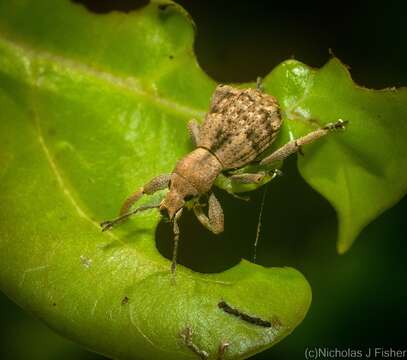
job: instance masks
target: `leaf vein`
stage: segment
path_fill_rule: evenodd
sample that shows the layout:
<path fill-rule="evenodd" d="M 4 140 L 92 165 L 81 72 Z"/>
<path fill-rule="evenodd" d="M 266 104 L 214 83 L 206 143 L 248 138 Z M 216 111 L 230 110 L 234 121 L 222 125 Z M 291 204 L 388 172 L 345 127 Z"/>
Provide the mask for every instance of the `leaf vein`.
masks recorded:
<path fill-rule="evenodd" d="M 78 73 L 79 75 L 83 74 L 106 82 L 115 87 L 126 91 L 138 97 L 142 97 L 159 106 L 176 113 L 180 114 L 186 118 L 201 118 L 205 115 L 205 110 L 201 110 L 184 105 L 167 98 L 152 93 L 147 90 L 141 85 L 140 80 L 133 76 L 123 77 L 101 69 L 97 69 L 87 64 L 42 50 L 35 49 L 26 44 L 6 39 L 4 35 L 0 35 L 0 44 L 13 52 L 26 58 L 30 63 L 37 62 L 51 63 L 52 65 Z M 39 84 L 31 84 L 34 85 L 39 87 Z"/>

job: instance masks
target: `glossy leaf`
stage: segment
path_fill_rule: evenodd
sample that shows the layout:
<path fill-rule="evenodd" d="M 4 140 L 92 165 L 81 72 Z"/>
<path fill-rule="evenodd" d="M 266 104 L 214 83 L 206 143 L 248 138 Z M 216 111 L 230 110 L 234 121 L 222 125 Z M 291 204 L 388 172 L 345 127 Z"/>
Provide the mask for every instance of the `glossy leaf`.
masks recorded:
<path fill-rule="evenodd" d="M 291 133 L 291 137 L 296 138 L 324 124 L 341 119 L 348 120 L 347 129 L 304 148 L 305 156 L 299 158 L 298 164 L 301 173 L 305 180 L 331 203 L 337 211 L 339 224 L 338 252 L 343 253 L 348 249 L 362 229 L 371 221 L 402 198 L 407 190 L 407 164 L 405 160 L 407 152 L 407 89 L 386 89 L 377 91 L 360 87 L 353 82 L 345 66 L 336 59 L 333 59 L 320 70 L 313 69 L 297 61 L 287 61 L 272 71 L 265 81 L 265 89 L 279 98 L 287 126 L 286 133 Z"/>
<path fill-rule="evenodd" d="M 147 6 L 129 14 L 96 15 L 68 1 L 26 0 L 22 1 L 0 1 L 0 218 L 0 286 L 10 297 L 62 334 L 94 350 L 115 358 L 153 358 L 180 359 L 197 357 L 182 342 L 180 334 L 187 326 L 192 329 L 194 342 L 214 358 L 222 340 L 230 343 L 226 358 L 245 358 L 274 344 L 292 331 L 305 316 L 311 300 L 309 285 L 300 273 L 290 268 L 268 269 L 245 262 L 221 274 L 203 275 L 179 266 L 175 284 L 169 272 L 169 262 L 156 251 L 154 236 L 159 217 L 156 213 L 145 213 L 111 233 L 101 233 L 97 221 L 115 216 L 124 197 L 154 176 L 171 170 L 177 159 L 191 149 L 185 123 L 192 117 L 203 119 L 215 84 L 198 66 L 192 48 L 194 34 L 192 21 L 181 8 L 170 2 L 153 1 Z M 364 225 L 403 196 L 406 186 L 403 156 L 406 152 L 403 140 L 406 130 L 406 91 L 375 91 L 359 88 L 352 83 L 346 70 L 336 59 L 318 71 L 295 61 L 287 61 L 275 69 L 264 81 L 264 88 L 279 99 L 286 121 L 278 143 L 300 136 L 321 124 L 343 118 L 349 121 L 348 129 L 304 148 L 305 156 L 299 160 L 300 171 L 306 180 L 332 203 L 339 215 L 339 251 L 346 250 Z M 220 310 L 217 305 L 222 300 L 246 313 L 269 320 L 272 327 L 264 328 L 244 322 Z M 184 246 L 192 245 L 194 239 L 182 239 Z"/>
<path fill-rule="evenodd" d="M 182 341 L 181 333 L 189 327 L 192 331 L 192 342 L 216 359 L 219 345 L 226 340 L 229 344 L 225 358 L 245 358 L 270 346 L 289 334 L 304 318 L 311 301 L 311 293 L 308 283 L 298 271 L 290 268 L 266 268 L 243 261 L 237 266 L 221 274 L 199 274 L 179 265 L 175 280 L 170 273 L 170 262 L 158 253 L 153 236 L 160 216 L 154 212 L 143 214 L 113 232 L 101 233 L 98 221 L 115 216 L 124 197 L 157 174 L 170 171 L 177 159 L 191 149 L 185 123 L 192 117 L 202 118 L 215 85 L 199 68 L 192 51 L 193 27 L 188 16 L 177 5 L 154 2 L 130 14 L 96 15 L 68 1 L 0 1 L 0 203 L 0 287 L 11 298 L 60 333 L 93 350 L 118 359 L 188 359 L 197 357 Z M 269 328 L 252 324 L 226 313 L 217 306 L 221 300 L 249 315 L 269 321 Z M 193 246 L 193 239 L 182 238 L 183 246 Z"/>

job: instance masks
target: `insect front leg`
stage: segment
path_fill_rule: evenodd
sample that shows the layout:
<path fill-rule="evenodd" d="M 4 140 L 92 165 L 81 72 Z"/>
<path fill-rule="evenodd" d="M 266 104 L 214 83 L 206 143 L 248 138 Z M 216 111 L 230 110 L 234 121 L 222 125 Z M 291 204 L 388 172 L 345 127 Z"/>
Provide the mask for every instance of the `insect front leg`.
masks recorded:
<path fill-rule="evenodd" d="M 195 119 L 191 119 L 193 120 L 190 120 L 187 126 L 188 126 L 188 130 L 192 141 L 195 147 L 198 145 L 199 141 L 199 134 L 200 130 L 199 125 Z"/>
<path fill-rule="evenodd" d="M 158 205 L 150 205 L 142 206 L 132 211 L 129 211 L 132 205 L 140 199 L 144 194 L 148 195 L 152 195 L 157 191 L 165 189 L 169 185 L 171 174 L 163 174 L 154 178 L 138 190 L 129 196 L 124 202 L 120 210 L 119 217 L 112 220 L 105 221 L 101 223 L 102 231 L 105 231 L 110 229 L 115 225 L 125 220 L 130 217 L 130 216 L 142 211 L 158 207 Z"/>
<path fill-rule="evenodd" d="M 156 177 L 151 180 L 138 190 L 129 196 L 124 202 L 120 210 L 120 215 L 127 213 L 131 206 L 141 198 L 144 194 L 151 195 L 160 190 L 162 190 L 168 187 L 171 178 L 171 174 L 163 174 Z"/>
<path fill-rule="evenodd" d="M 224 217 L 223 210 L 221 206 L 214 193 L 210 193 L 208 204 L 209 205 L 208 216 L 203 212 L 202 207 L 198 204 L 193 208 L 196 216 L 203 226 L 204 226 L 210 231 L 216 234 L 223 232 L 224 228 Z"/>
<path fill-rule="evenodd" d="M 298 151 L 301 151 L 301 147 L 305 145 L 313 142 L 326 135 L 334 130 L 340 130 L 344 129 L 347 122 L 341 119 L 340 119 L 334 123 L 330 123 L 325 126 L 321 128 L 311 132 L 304 136 L 289 142 L 262 160 L 261 159 L 260 165 L 268 165 L 275 162 L 282 161 L 290 155 Z"/>

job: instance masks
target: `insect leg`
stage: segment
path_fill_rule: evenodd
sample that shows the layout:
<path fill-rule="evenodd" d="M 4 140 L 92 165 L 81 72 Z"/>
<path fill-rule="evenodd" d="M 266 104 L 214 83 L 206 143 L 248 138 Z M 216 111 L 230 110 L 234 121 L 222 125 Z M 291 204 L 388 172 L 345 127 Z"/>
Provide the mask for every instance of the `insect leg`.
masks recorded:
<path fill-rule="evenodd" d="M 229 179 L 235 182 L 242 184 L 252 184 L 256 185 L 261 183 L 265 178 L 267 176 L 271 177 L 270 181 L 271 180 L 273 179 L 277 176 L 281 176 L 282 172 L 281 171 L 277 169 L 273 169 L 270 173 L 270 171 L 260 171 L 256 173 L 248 173 L 234 174 L 230 176 L 229 175 Z"/>
<path fill-rule="evenodd" d="M 159 205 L 150 205 L 142 206 L 132 211 L 129 211 L 132 205 L 136 202 L 145 194 L 150 195 L 159 190 L 161 190 L 167 187 L 170 180 L 171 174 L 164 174 L 154 178 L 149 182 L 131 195 L 126 199 L 122 206 L 118 217 L 114 219 L 101 222 L 100 225 L 102 228 L 102 232 L 110 229 L 117 224 L 122 222 L 131 216 L 139 212 L 150 209 L 159 207 Z"/>
<path fill-rule="evenodd" d="M 193 208 L 196 216 L 203 226 L 204 226 L 210 231 L 216 234 L 223 232 L 224 228 L 224 216 L 222 208 L 214 193 L 211 194 L 209 198 L 209 203 L 208 216 L 206 216 L 202 209 L 202 207 L 198 205 Z"/>
<path fill-rule="evenodd" d="M 178 221 L 182 214 L 182 209 L 178 210 L 174 217 L 173 224 L 174 239 L 174 243 L 172 261 L 171 270 L 172 274 L 175 274 L 177 262 L 179 239 L 180 229 L 179 231 Z"/>
<path fill-rule="evenodd" d="M 131 216 L 139 212 L 155 208 L 159 208 L 159 205 L 144 205 L 146 206 L 141 206 L 132 211 L 129 212 L 121 215 L 113 220 L 109 220 L 101 222 L 100 225 L 102 228 L 102 232 L 106 231 L 110 229 L 117 224 L 122 222 Z"/>
<path fill-rule="evenodd" d="M 189 121 L 188 126 L 188 130 L 192 141 L 195 147 L 198 145 L 199 141 L 199 131 L 200 133 L 199 124 L 195 121 L 197 120 L 193 119 Z"/>
<path fill-rule="evenodd" d="M 163 174 L 154 178 L 138 190 L 129 196 L 124 202 L 120 210 L 120 215 L 127 213 L 131 206 L 141 198 L 143 194 L 151 195 L 157 191 L 165 189 L 169 185 L 171 174 Z"/>
<path fill-rule="evenodd" d="M 218 234 L 224 231 L 224 217 L 223 210 L 219 202 L 214 193 L 211 193 L 210 197 L 209 198 L 209 210 L 208 208 L 209 223 L 211 224 L 212 230 L 215 234 Z"/>
<path fill-rule="evenodd" d="M 250 173 L 234 174 L 229 177 L 231 180 L 242 184 L 257 184 L 261 182 L 264 178 L 266 174 L 264 171 L 261 171 L 257 173 Z"/>
<path fill-rule="evenodd" d="M 344 129 L 347 121 L 340 119 L 334 123 L 331 123 L 304 136 L 289 142 L 277 150 L 267 157 L 260 161 L 260 165 L 267 165 L 279 161 L 283 160 L 292 154 L 300 150 L 302 146 L 313 142 L 329 133 L 334 130 Z"/>

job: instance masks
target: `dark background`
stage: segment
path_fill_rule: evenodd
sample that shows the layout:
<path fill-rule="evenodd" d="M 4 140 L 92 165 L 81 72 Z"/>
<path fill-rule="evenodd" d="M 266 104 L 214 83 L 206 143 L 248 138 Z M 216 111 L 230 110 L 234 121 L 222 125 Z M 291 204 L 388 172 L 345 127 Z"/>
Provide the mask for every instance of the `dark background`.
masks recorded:
<path fill-rule="evenodd" d="M 359 349 L 371 347 L 391 347 L 395 349 L 406 349 L 407 298 L 406 281 L 407 269 L 405 260 L 407 255 L 406 228 L 407 198 L 372 223 L 364 230 L 348 253 L 339 257 L 335 249 L 337 224 L 333 208 L 303 181 L 296 170 L 295 157 L 284 164 L 284 177 L 272 183 L 268 188 L 261 239 L 258 250 L 258 263 L 267 266 L 294 266 L 305 275 L 313 288 L 313 302 L 306 318 L 293 334 L 268 351 L 253 357 L 253 359 L 304 359 L 304 348 L 318 346 Z M 200 66 L 218 82 L 254 81 L 257 76 L 263 76 L 285 59 L 293 57 L 311 66 L 320 67 L 330 58 L 329 49 L 351 68 L 352 76 L 358 84 L 374 88 L 407 85 L 407 73 L 404 68 L 407 64 L 406 23 L 407 4 L 403 1 L 359 2 L 352 3 L 328 1 L 324 3 L 285 1 L 201 1 L 182 0 L 178 2 L 189 11 L 196 23 L 198 30 L 195 48 Z M 183 246 L 180 250 L 180 262 L 197 270 L 211 272 L 223 270 L 235 264 L 240 257 L 251 259 L 262 190 L 250 194 L 253 201 L 246 203 L 219 193 L 225 211 L 226 231 L 221 237 L 214 237 L 204 231 L 192 216 L 186 216 L 181 224 L 188 237 L 188 231 L 194 234 L 194 246 Z M 39 322 L 29 317 L 0 293 L 0 359 L 41 359 L 76 360 L 101 358 L 56 335 Z M 126 1 L 76 0 L 86 4 L 91 11 L 106 12 L 113 10 L 128 11 L 146 1 Z M 157 246 L 164 255 L 169 256 L 171 232 L 164 223 L 157 228 Z"/>

